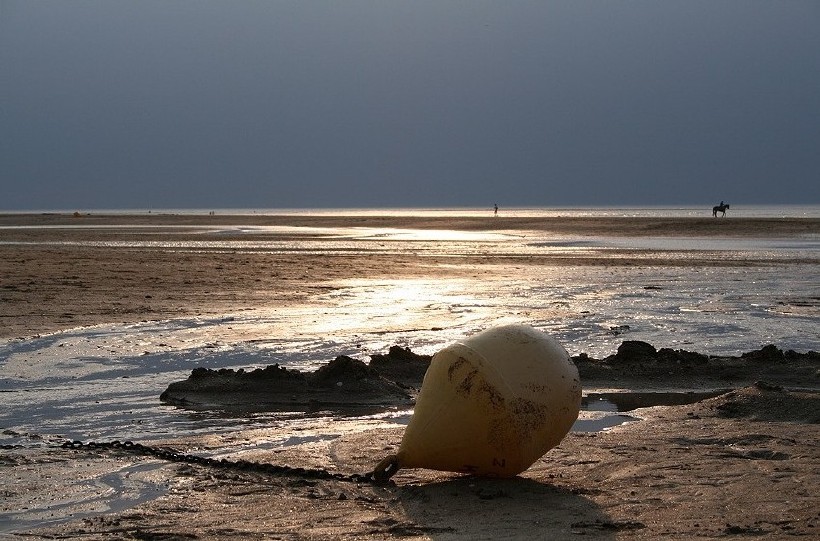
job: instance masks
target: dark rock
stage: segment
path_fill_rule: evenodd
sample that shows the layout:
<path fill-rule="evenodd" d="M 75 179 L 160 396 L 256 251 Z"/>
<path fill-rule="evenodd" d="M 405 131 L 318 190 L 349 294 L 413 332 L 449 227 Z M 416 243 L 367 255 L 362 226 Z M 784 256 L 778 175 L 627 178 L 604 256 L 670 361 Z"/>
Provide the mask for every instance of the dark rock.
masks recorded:
<path fill-rule="evenodd" d="M 188 381 L 195 382 L 199 385 L 209 385 L 209 382 L 223 382 L 227 379 L 234 379 L 238 381 L 279 380 L 305 381 L 305 374 L 295 370 L 289 370 L 277 364 L 247 372 L 241 368 L 237 370 L 223 368 L 215 370 L 200 367 L 193 369 L 189 377 Z"/>
<path fill-rule="evenodd" d="M 782 350 L 779 349 L 775 346 L 770 344 L 765 346 L 759 350 L 741 354 L 741 358 L 751 361 L 758 362 L 783 362 L 786 358 Z"/>
<path fill-rule="evenodd" d="M 321 367 L 310 376 L 311 381 L 317 385 L 333 385 L 339 383 L 358 381 L 365 379 L 372 379 L 376 380 L 381 379 L 379 372 L 360 361 L 347 356 L 343 355 L 337 357 L 328 364 Z"/>
<path fill-rule="evenodd" d="M 203 367 L 200 367 L 193 369 L 189 379 L 202 379 L 208 377 L 211 372 L 212 371 L 208 369 Z"/>
<path fill-rule="evenodd" d="M 394 345 L 390 347 L 387 355 L 381 354 L 377 354 L 371 355 L 371 365 L 374 361 L 378 362 L 385 361 L 425 361 L 429 362 L 432 356 L 424 355 L 419 355 L 414 353 L 407 347 L 403 347 Z"/>
<path fill-rule="evenodd" d="M 297 380 L 301 380 L 305 379 L 305 375 L 295 370 L 289 370 L 277 364 L 275 364 L 250 372 L 251 377 L 269 380 L 280 380 L 284 379 Z"/>
<path fill-rule="evenodd" d="M 660 362 L 672 363 L 682 365 L 703 365 L 708 363 L 709 357 L 706 355 L 694 352 L 690 352 L 685 350 L 675 350 L 668 348 L 663 348 L 658 351 L 657 357 Z"/>
<path fill-rule="evenodd" d="M 369 366 L 378 371 L 382 376 L 407 386 L 418 388 L 420 387 L 432 357 L 428 355 L 420 355 L 413 353 L 410 349 L 397 346 L 392 346 L 387 354 L 372 354 Z"/>
<path fill-rule="evenodd" d="M 637 363 L 651 361 L 655 361 L 657 357 L 657 351 L 655 347 L 648 343 L 641 341 L 633 341 L 631 340 L 622 342 L 618 349 L 616 354 L 608 357 L 603 361 L 609 363 Z"/>
<path fill-rule="evenodd" d="M 161 401 L 191 408 L 216 408 L 249 411 L 262 411 L 296 407 L 312 409 L 335 407 L 408 405 L 412 403 L 412 396 L 405 386 L 385 378 L 374 368 L 356 359 L 343 355 L 336 358 L 313 373 L 306 373 L 281 367 L 277 364 L 247 372 L 243 369 L 213 369 L 195 368 L 188 379 L 171 383 L 160 397 Z M 416 356 L 408 350 L 403 350 L 396 356 L 420 362 L 421 356 Z M 394 359 L 390 362 L 410 362 Z"/>
<path fill-rule="evenodd" d="M 764 381 L 756 381 L 753 386 L 758 389 L 764 391 L 771 391 L 782 392 L 784 387 L 780 386 L 771 384 Z"/>
<path fill-rule="evenodd" d="M 738 356 L 712 356 L 680 349 L 662 348 L 658 350 L 649 343 L 637 341 L 624 341 L 615 354 L 599 360 L 582 353 L 571 358 L 578 369 L 581 380 L 585 385 L 611 386 L 616 382 L 663 384 L 684 387 L 723 388 L 727 386 L 739 386 L 750 385 L 759 380 L 771 381 L 787 387 L 815 387 L 820 379 L 820 354 L 814 351 L 803 353 L 792 351 L 784 352 L 772 345 Z"/>

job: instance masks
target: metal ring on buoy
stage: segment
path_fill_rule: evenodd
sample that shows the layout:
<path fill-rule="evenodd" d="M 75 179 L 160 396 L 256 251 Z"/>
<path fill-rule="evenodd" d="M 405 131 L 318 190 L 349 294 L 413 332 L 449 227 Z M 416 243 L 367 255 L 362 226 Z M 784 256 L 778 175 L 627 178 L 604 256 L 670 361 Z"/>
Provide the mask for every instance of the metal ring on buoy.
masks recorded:
<path fill-rule="evenodd" d="M 374 479 L 379 482 L 387 482 L 401 467 L 397 455 L 393 454 L 386 457 L 376 465 L 372 473 Z"/>

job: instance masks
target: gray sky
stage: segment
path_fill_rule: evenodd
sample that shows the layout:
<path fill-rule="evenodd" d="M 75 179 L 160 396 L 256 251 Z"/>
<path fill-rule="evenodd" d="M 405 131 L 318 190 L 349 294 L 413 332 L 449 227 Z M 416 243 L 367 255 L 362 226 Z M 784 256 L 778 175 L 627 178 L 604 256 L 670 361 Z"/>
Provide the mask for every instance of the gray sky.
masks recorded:
<path fill-rule="evenodd" d="M 712 204 L 722 199 L 737 204 L 820 203 L 820 1 L 626 1 L 355 1 L 56 1 L 0 0 L 0 209 L 441 206 L 659 205 Z"/>

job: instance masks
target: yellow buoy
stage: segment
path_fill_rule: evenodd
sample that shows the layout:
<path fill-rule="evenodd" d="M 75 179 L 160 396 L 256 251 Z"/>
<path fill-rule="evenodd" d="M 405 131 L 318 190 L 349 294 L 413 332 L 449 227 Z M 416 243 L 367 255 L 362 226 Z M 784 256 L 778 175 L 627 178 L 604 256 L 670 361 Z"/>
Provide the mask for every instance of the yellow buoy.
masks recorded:
<path fill-rule="evenodd" d="M 527 325 L 508 325 L 489 329 L 446 347 L 434 356 L 424 378 L 413 415 L 403 437 L 398 453 L 382 460 L 373 472 L 376 478 L 386 480 L 400 468 L 424 468 L 498 477 L 512 477 L 526 469 L 563 439 L 577 418 L 580 409 L 581 387 L 577 369 L 564 348 L 550 336 Z"/>

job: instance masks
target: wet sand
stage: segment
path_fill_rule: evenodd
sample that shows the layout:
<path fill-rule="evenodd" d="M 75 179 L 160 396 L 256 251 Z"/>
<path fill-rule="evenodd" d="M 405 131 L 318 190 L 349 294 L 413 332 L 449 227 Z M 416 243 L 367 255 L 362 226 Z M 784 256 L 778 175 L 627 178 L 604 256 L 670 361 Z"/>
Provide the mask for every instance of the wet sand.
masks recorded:
<path fill-rule="evenodd" d="M 165 462 L 116 452 L 27 449 L 1 451 L 4 480 L 4 513 L 15 505 L 45 508 L 52 516 L 40 511 L 38 519 L 61 518 L 61 505 L 74 501 L 72 520 L 45 527 L 17 529 L 24 538 L 116 539 L 483 539 L 714 539 L 756 537 L 768 539 L 816 538 L 820 533 L 818 449 L 820 392 L 789 393 L 771 388 L 752 387 L 687 406 L 649 408 L 632 413 L 643 419 L 602 433 L 574 433 L 520 476 L 512 479 L 481 479 L 425 470 L 400 470 L 388 485 L 299 478 Z M 372 429 L 325 441 L 315 441 L 284 449 L 247 452 L 236 458 L 349 473 L 369 471 L 377 460 L 397 449 L 402 429 Z M 183 451 L 202 453 L 212 446 L 265 438 L 264 429 L 205 439 L 188 438 L 168 443 Z M 112 489 L 120 491 L 129 509 L 107 509 L 93 497 Z"/>
<path fill-rule="evenodd" d="M 642 419 L 602 433 L 572 434 L 521 476 L 508 480 L 479 479 L 423 470 L 402 470 L 385 487 L 330 480 L 312 480 L 173 463 L 112 451 L 63 450 L 32 435 L 17 435 L 23 446 L 0 449 L 0 534 L 14 538 L 141 539 L 579 539 L 709 539 L 742 537 L 779 538 L 820 536 L 820 476 L 819 380 L 817 371 L 800 392 L 755 385 L 692 405 L 650 408 L 630 413 Z M 228 224 L 432 228 L 475 230 L 535 229 L 591 235 L 795 236 L 820 233 L 820 220 L 736 219 L 484 219 L 273 217 L 148 216 L 131 217 L 34 215 L 0 217 L 0 224 L 82 225 L 131 224 L 146 230 L 92 229 L 0 229 L 0 338 L 24 337 L 84 325 L 236 312 L 261 305 L 306 302 L 336 279 L 352 277 L 473 276 L 506 272 L 523 261 L 466 257 L 460 259 L 398 255 L 299 254 L 288 258 L 280 254 L 179 251 L 51 244 L 3 244 L 10 241 L 66 241 L 138 238 L 203 238 L 201 231 L 164 231 L 154 226 Z M 300 445 L 246 452 L 229 457 L 350 473 L 367 471 L 399 445 L 401 428 L 370 428 L 335 439 L 307 438 Z M 193 453 L 269 439 L 279 427 L 154 443 Z M 610 264 L 593 258 L 584 264 Z M 548 263 L 528 258 L 527 265 Z"/>
<path fill-rule="evenodd" d="M 706 238 L 745 237 L 795 238 L 805 235 L 820 235 L 820 219 L 800 218 L 715 219 L 711 218 L 460 218 L 389 216 L 289 216 L 85 215 L 56 214 L 0 215 L 0 338 L 22 337 L 86 325 L 241 312 L 248 309 L 305 302 L 313 295 L 333 287 L 332 281 L 364 277 L 381 278 L 509 276 L 517 265 L 613 265 L 612 249 L 605 256 L 554 254 L 542 256 L 489 253 L 469 256 L 386 253 L 273 253 L 249 250 L 145 248 L 103 244 L 112 241 L 249 241 L 271 239 L 269 233 L 223 229 L 228 226 L 359 227 L 461 230 L 466 231 L 546 231 L 561 235 L 596 236 L 693 236 Z M 658 258 L 639 250 L 623 250 L 618 265 L 752 265 L 755 261 Z M 278 232 L 276 239 L 286 240 L 293 237 Z M 94 247 L 81 244 L 94 241 Z"/>

